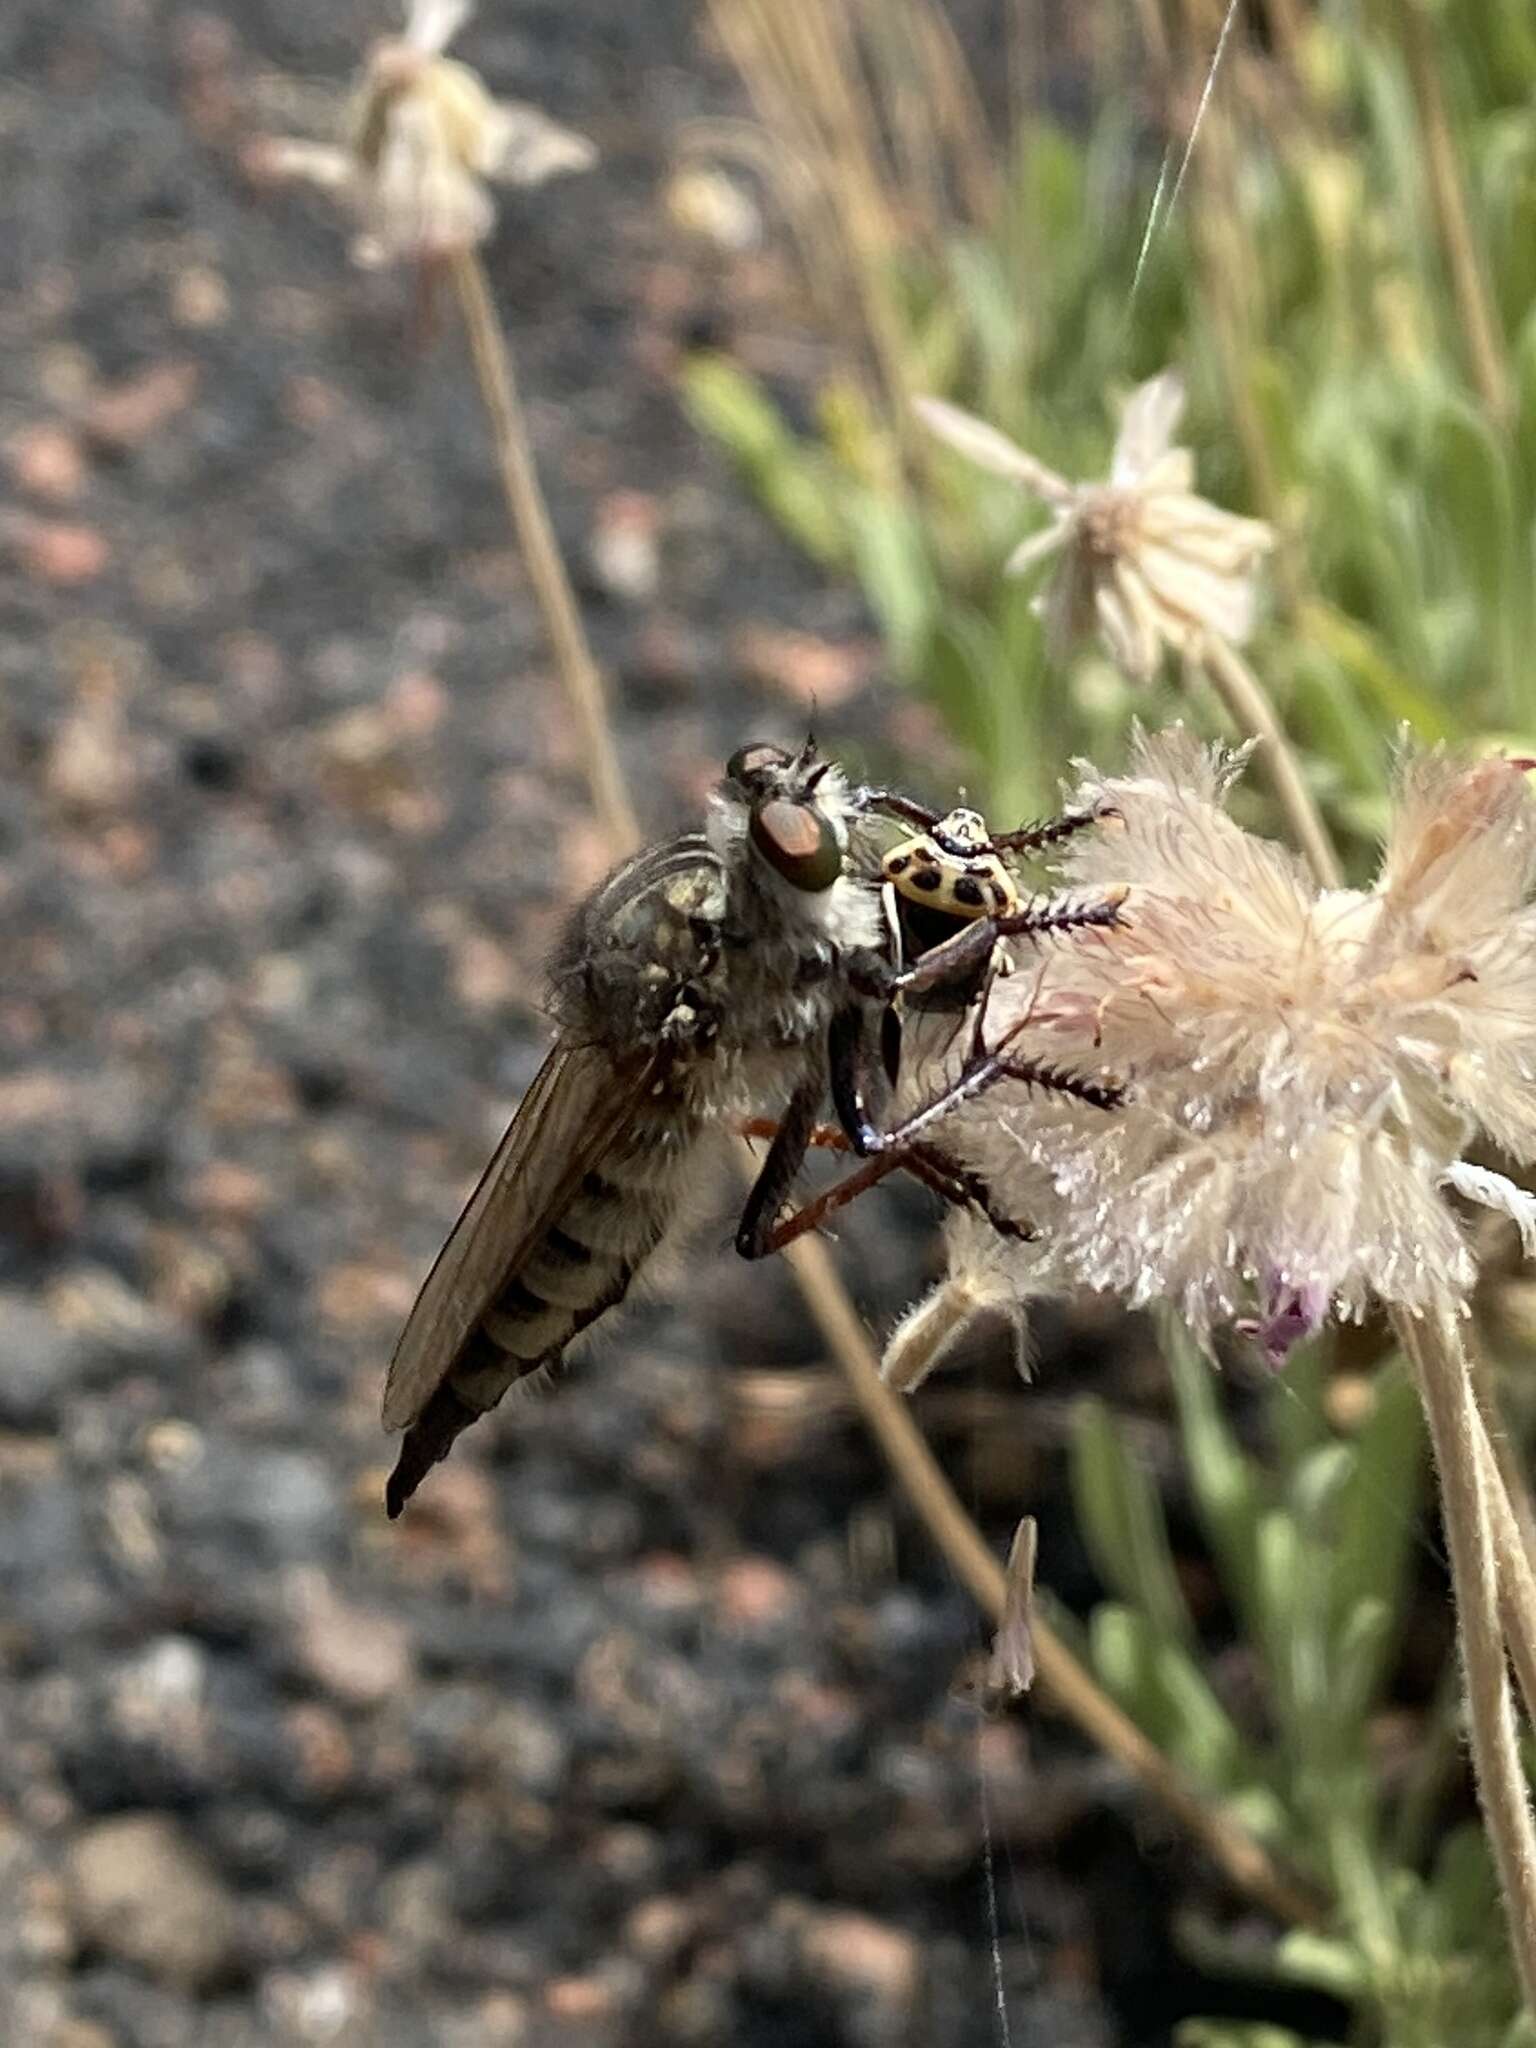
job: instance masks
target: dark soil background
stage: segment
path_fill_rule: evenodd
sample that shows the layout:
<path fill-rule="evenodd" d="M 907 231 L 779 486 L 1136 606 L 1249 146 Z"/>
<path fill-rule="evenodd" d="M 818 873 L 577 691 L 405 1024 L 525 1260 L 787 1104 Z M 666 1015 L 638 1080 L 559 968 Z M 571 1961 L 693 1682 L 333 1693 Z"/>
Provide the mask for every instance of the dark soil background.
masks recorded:
<path fill-rule="evenodd" d="M 1038 1708 L 986 1725 L 949 1697 L 980 1624 L 887 1484 L 782 1273 L 732 1261 L 726 1190 L 697 1259 L 562 1386 L 474 1431 L 395 1528 L 382 1518 L 381 1371 L 417 1281 L 542 1052 L 538 968 L 563 908 L 604 863 L 531 600 L 508 536 L 450 308 L 423 307 L 406 278 L 348 270 L 343 227 L 317 198 L 259 188 L 241 151 L 290 106 L 280 79 L 341 84 L 380 18 L 356 4 L 238 0 L 194 13 L 148 0 L 7 0 L 0 12 L 0 1869 L 0 2039 L 33 2048 L 229 2048 L 302 2042 L 421 2048 L 640 2043 L 1150 2045 L 1217 1997 L 1171 1961 L 1166 1917 L 1204 1873 L 1121 1780 Z M 740 108 L 687 0 L 487 6 L 463 54 L 598 140 L 602 168 L 508 204 L 487 261 L 517 349 L 557 521 L 578 572 L 648 830 L 691 819 L 722 755 L 749 737 L 818 733 L 861 764 L 924 759 L 923 786 L 962 774 L 922 715 L 886 689 L 858 606 L 791 558 L 684 421 L 673 378 L 682 349 L 749 330 L 814 356 L 772 251 L 732 261 L 679 239 L 658 198 L 683 123 Z M 1004 1365 L 946 1379 L 923 1412 L 999 1544 L 1024 1506 L 1045 1516 L 1043 1577 L 1079 1604 L 1093 1591 L 1061 1510 L 1061 1395 L 1087 1383 L 1135 1393 L 1140 1362 L 1080 1327 L 1043 1332 L 1040 1392 L 1014 1392 Z M 922 1198 L 873 1202 L 845 1240 L 850 1284 L 880 1324 L 916 1291 L 934 1253 Z M 614 537 L 655 543 L 654 589 L 624 589 Z"/>

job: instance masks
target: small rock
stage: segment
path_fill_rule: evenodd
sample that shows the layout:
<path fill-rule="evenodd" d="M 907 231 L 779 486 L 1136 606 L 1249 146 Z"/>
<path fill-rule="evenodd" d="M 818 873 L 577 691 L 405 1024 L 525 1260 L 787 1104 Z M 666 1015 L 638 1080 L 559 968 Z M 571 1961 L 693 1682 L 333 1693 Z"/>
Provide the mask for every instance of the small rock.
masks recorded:
<path fill-rule="evenodd" d="M 856 695 L 879 671 L 881 656 L 877 642 L 867 639 L 838 644 L 804 632 L 757 625 L 744 627 L 733 639 L 733 653 L 747 673 L 798 703 L 811 704 L 824 711 L 842 704 Z"/>
<path fill-rule="evenodd" d="M 919 1947 L 913 1935 L 855 1911 L 829 1911 L 817 1914 L 804 1931 L 803 1949 L 808 1964 L 829 1986 L 847 1996 L 865 1999 L 892 2015 L 909 2009 L 917 1993 L 920 1973 Z"/>
<path fill-rule="evenodd" d="M 292 1649 L 303 1671 L 327 1693 L 358 1706 L 373 1705 L 405 1691 L 415 1676 L 409 1631 L 393 1617 L 342 1601 L 322 1571 L 305 1567 L 290 1572 L 285 1591 L 293 1620 Z"/>
<path fill-rule="evenodd" d="M 106 570 L 111 558 L 110 546 L 97 529 L 80 523 L 36 519 L 23 521 L 15 530 L 18 549 L 27 572 L 37 579 L 57 587 L 72 588 L 97 580 Z"/>
<path fill-rule="evenodd" d="M 142 445 L 193 401 L 200 381 L 199 365 L 189 360 L 157 363 L 138 376 L 103 391 L 92 398 L 86 410 L 85 423 L 88 432 L 98 443 L 115 450 L 128 450 Z"/>
<path fill-rule="evenodd" d="M 237 1915 L 233 1898 L 197 1847 L 173 1822 L 159 1814 L 119 1816 L 93 1826 L 74 1841 L 66 1862 L 76 1918 L 83 1935 L 115 1959 L 137 1966 L 164 1983 L 194 1989 L 214 1982 L 229 1969 L 236 1954 Z"/>
<path fill-rule="evenodd" d="M 78 440 L 68 429 L 56 423 L 41 422 L 14 435 L 5 445 L 4 460 L 13 479 L 20 490 L 53 504 L 69 503 L 79 496 L 86 479 L 86 462 Z"/>
<path fill-rule="evenodd" d="M 58 1420 L 64 1400 L 85 1371 L 89 1349 L 76 1332 L 66 1329 L 29 1297 L 21 1293 L 0 1292 L 0 1425 L 21 1430 L 39 1430 Z"/>
<path fill-rule="evenodd" d="M 782 1627 L 800 1606 L 801 1590 L 792 1576 L 768 1558 L 747 1556 L 731 1563 L 720 1572 L 715 1589 L 715 1610 L 722 1628 L 739 1633 L 749 1633 Z"/>

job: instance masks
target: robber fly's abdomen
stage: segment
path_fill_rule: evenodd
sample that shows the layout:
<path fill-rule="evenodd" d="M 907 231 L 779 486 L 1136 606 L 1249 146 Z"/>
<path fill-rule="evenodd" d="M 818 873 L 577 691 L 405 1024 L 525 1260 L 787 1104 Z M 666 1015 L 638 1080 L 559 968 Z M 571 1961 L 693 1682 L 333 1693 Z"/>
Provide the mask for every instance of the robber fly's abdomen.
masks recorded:
<path fill-rule="evenodd" d="M 481 1411 L 495 1404 L 510 1383 L 558 1355 L 577 1334 L 624 1298 L 637 1272 L 661 1242 L 680 1205 L 688 1157 L 698 1133 L 692 1117 L 681 1106 L 658 1111 L 629 1133 L 623 1145 L 586 1173 L 571 1199 L 481 1318 L 480 1326 L 451 1382 L 462 1400 Z"/>

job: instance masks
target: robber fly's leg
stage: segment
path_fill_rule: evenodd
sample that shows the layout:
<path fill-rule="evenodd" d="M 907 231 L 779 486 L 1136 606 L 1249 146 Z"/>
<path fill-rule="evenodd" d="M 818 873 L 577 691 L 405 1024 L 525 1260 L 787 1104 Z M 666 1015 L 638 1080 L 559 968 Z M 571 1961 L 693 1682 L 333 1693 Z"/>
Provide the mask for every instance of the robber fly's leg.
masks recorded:
<path fill-rule="evenodd" d="M 787 1217 L 775 1223 L 762 1242 L 764 1253 L 775 1253 L 824 1224 L 828 1218 L 898 1170 L 910 1173 L 950 1206 L 975 1206 L 1000 1234 L 1026 1242 L 1034 1235 L 1031 1229 L 993 1207 L 986 1184 L 933 1147 L 921 1143 L 879 1153 Z"/>
<path fill-rule="evenodd" d="M 762 1242 L 762 1255 L 774 1253 L 820 1226 L 826 1219 L 887 1177 L 910 1163 L 902 1154 L 891 1152 L 868 1159 L 862 1165 L 773 1226 Z"/>
<path fill-rule="evenodd" d="M 735 1238 L 736 1250 L 746 1260 L 764 1257 L 775 1248 L 772 1237 L 777 1220 L 803 1162 L 814 1130 L 823 1088 L 819 1074 L 802 1082 L 784 1111 L 763 1166 L 747 1198 Z"/>
<path fill-rule="evenodd" d="M 770 1142 L 778 1136 L 782 1119 L 760 1116 L 742 1117 L 734 1126 L 737 1134 L 746 1138 Z M 840 1128 L 827 1124 L 816 1124 L 810 1133 L 808 1149 L 828 1150 L 846 1153 L 851 1150 L 848 1139 Z"/>
<path fill-rule="evenodd" d="M 994 1206 L 989 1186 L 982 1177 L 965 1168 L 937 1148 L 919 1141 L 902 1153 L 878 1155 L 884 1158 L 894 1158 L 952 1206 L 968 1206 L 978 1210 L 999 1234 L 1023 1242 L 1033 1241 L 1037 1234 L 1033 1227 L 1014 1218 Z"/>
<path fill-rule="evenodd" d="M 882 1085 L 882 1076 L 872 1059 L 866 1005 L 855 1003 L 833 1015 L 828 1044 L 830 1090 L 837 1117 L 854 1151 L 863 1158 L 883 1150 L 883 1138 L 871 1107 L 872 1088 Z"/>
<path fill-rule="evenodd" d="M 892 1152 L 911 1147 L 927 1130 L 1001 1080 L 1010 1080 L 1028 1087 L 1063 1094 L 1105 1111 L 1117 1109 L 1124 1099 L 1124 1089 L 1115 1082 L 1099 1081 L 1036 1059 L 1009 1054 L 1008 1043 L 1021 1026 L 1015 1026 L 994 1049 L 987 1049 L 978 1034 L 970 1054 L 956 1079 L 882 1138 L 879 1149 Z"/>

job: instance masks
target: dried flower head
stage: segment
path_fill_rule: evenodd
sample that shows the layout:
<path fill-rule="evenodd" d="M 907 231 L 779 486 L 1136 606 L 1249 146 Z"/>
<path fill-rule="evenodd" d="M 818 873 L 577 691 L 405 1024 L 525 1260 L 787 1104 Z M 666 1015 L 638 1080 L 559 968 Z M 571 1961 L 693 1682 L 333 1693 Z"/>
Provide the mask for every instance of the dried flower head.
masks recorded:
<path fill-rule="evenodd" d="M 352 102 L 345 148 L 296 139 L 271 139 L 260 148 L 258 165 L 272 175 L 305 180 L 339 194 L 363 225 L 353 252 L 358 261 L 371 264 L 442 257 L 473 247 L 489 236 L 496 215 L 486 181 L 532 187 L 559 173 L 589 168 L 597 156 L 591 143 L 526 103 L 497 101 L 472 69 L 442 54 L 473 11 L 469 0 L 412 0 L 403 34 L 379 40 L 369 55 Z"/>
<path fill-rule="evenodd" d="M 1149 681 L 1165 651 L 1191 657 L 1207 635 L 1241 646 L 1254 624 L 1256 565 L 1273 544 L 1273 530 L 1265 523 L 1230 513 L 1194 494 L 1194 456 L 1171 442 L 1185 404 L 1178 374 L 1168 370 L 1136 389 L 1126 406 L 1107 481 L 1074 485 L 982 422 L 941 400 L 918 399 L 917 410 L 928 427 L 962 455 L 1044 500 L 1051 522 L 1016 548 L 1004 570 L 1016 575 L 1054 558 L 1057 571 L 1036 605 L 1047 622 L 1054 656 L 1061 658 L 1075 640 L 1096 628 L 1111 658 L 1135 681 Z"/>
<path fill-rule="evenodd" d="M 951 1143 L 1013 1213 L 1043 1226 L 1040 1245 L 1014 1248 L 1016 1281 L 1027 1291 L 1062 1284 L 1107 1290 L 1134 1305 L 1167 1299 L 1205 1336 L 1215 1322 L 1243 1318 L 1273 1363 L 1330 1314 L 1358 1317 L 1373 1297 L 1413 1312 L 1464 1308 L 1475 1267 L 1453 1198 L 1501 1209 L 1533 1236 L 1536 1201 L 1502 1176 L 1462 1158 L 1479 1134 L 1522 1163 L 1536 1158 L 1536 815 L 1520 763 L 1492 759 L 1469 765 L 1439 752 L 1405 761 L 1381 873 L 1372 889 L 1316 892 L 1292 854 L 1239 828 L 1224 802 L 1245 755 L 1204 749 L 1178 729 L 1138 741 L 1130 773 L 1109 779 L 1088 771 L 1073 803 L 1112 807 L 1114 818 L 1073 846 L 1065 864 L 1077 884 L 1129 883 L 1126 923 L 999 985 L 987 1026 L 1023 1055 L 1117 1073 L 1129 1084 L 1126 1106 L 1112 1114 L 1002 1085 L 953 1120 Z"/>

